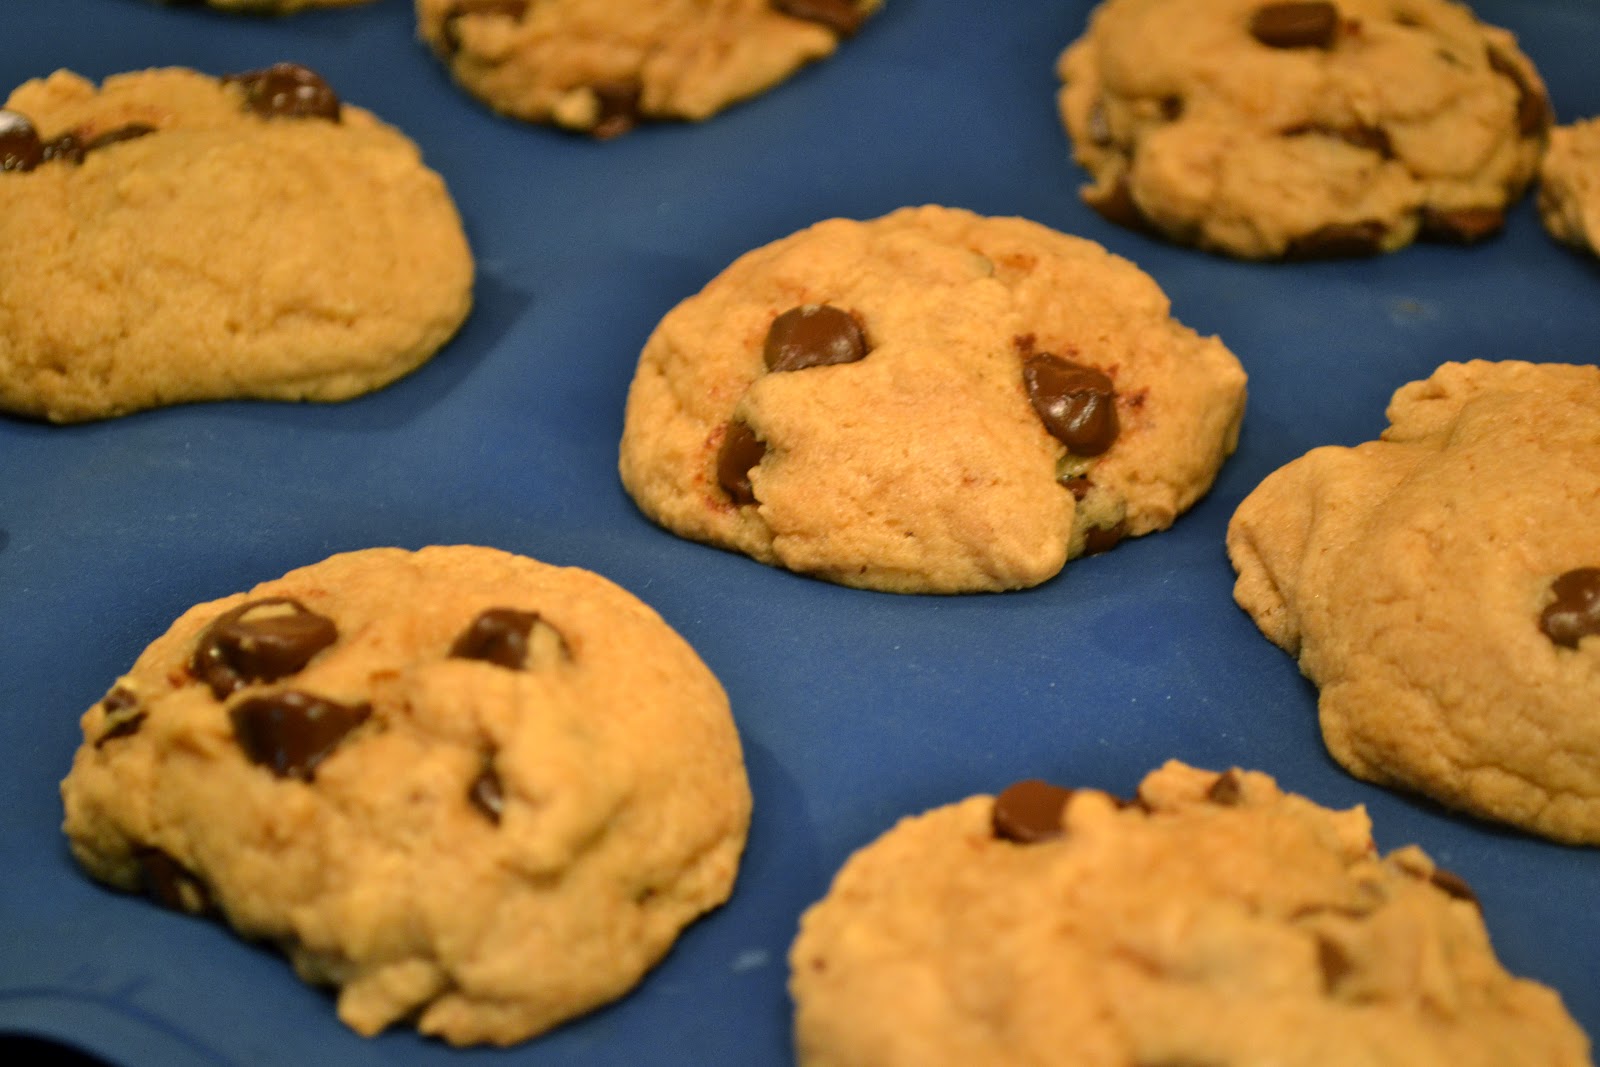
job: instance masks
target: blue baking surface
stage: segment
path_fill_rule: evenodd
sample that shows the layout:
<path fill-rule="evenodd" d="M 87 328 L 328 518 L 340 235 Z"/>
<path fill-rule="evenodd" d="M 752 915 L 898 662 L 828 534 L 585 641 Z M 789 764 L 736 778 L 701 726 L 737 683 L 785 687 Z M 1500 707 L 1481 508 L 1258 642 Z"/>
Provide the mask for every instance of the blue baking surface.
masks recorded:
<path fill-rule="evenodd" d="M 1081 179 L 1053 109 L 1055 55 L 1085 27 L 1085 0 L 892 0 L 836 57 L 701 125 L 660 125 L 604 144 L 496 117 L 456 89 L 416 39 L 409 0 L 270 19 L 124 0 L 3 0 L 0 85 L 67 67 L 93 77 L 171 63 L 224 74 L 291 59 L 319 69 L 342 95 L 405 129 L 453 189 L 481 267 L 474 314 L 456 340 L 414 375 L 369 397 L 331 407 L 242 402 L 194 405 L 68 428 L 0 417 L 0 690 L 7 734 L 0 758 L 0 1033 L 52 1039 L 129 1067 L 241 1064 L 783 1064 L 791 1059 L 785 957 L 801 911 L 824 892 L 836 867 L 900 816 L 1032 776 L 1126 793 L 1162 760 L 1263 769 L 1327 806 L 1367 805 L 1384 850 L 1414 841 L 1475 886 L 1505 964 L 1555 987 L 1589 1034 L 1600 1035 L 1600 855 L 1470 820 L 1348 777 L 1324 753 L 1311 686 L 1233 603 L 1222 534 L 1234 507 L 1265 474 L 1314 446 L 1375 437 L 1389 393 L 1450 358 L 1600 359 L 1600 264 L 1555 245 L 1525 199 L 1500 237 L 1479 248 L 1420 246 L 1361 262 L 1256 265 L 1163 245 L 1104 223 L 1077 199 Z M 329 993 L 300 984 L 280 955 L 213 925 L 95 885 L 76 869 L 61 838 L 58 786 L 79 740 L 77 718 L 183 609 L 347 549 L 466 541 L 598 570 L 650 603 L 695 646 L 726 686 L 744 740 L 756 805 L 748 851 L 732 902 L 689 929 L 662 965 L 624 1000 L 513 1049 L 456 1050 L 402 1029 L 365 1041 L 336 1022 Z M 1241 445 L 1211 493 L 1170 531 L 1121 545 L 1028 592 L 954 598 L 896 596 L 832 587 L 667 535 L 636 512 L 614 473 L 625 393 L 640 346 L 658 317 L 744 251 L 828 216 L 870 217 L 924 201 L 1026 217 L 1100 241 L 1153 274 L 1186 324 L 1222 336 L 1251 374 Z M 1480 15 L 1514 30 L 1547 79 L 1561 122 L 1600 113 L 1600 4 L 1589 0 L 1483 0 Z"/>

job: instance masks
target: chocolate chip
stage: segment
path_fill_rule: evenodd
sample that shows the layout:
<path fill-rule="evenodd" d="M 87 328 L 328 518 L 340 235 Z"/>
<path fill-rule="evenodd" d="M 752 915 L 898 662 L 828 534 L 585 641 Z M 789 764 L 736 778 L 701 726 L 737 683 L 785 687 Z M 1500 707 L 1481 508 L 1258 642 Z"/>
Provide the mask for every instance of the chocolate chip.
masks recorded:
<path fill-rule="evenodd" d="M 145 711 L 140 709 L 137 696 L 128 689 L 119 686 L 114 688 L 102 701 L 100 705 L 105 715 L 106 728 L 94 743 L 94 747 L 98 749 L 109 741 L 130 736 L 138 732 L 147 716 Z"/>
<path fill-rule="evenodd" d="M 210 897 L 203 883 L 185 867 L 159 848 L 139 847 L 134 850 L 134 857 L 139 866 L 144 893 L 167 908 L 194 914 L 203 913 L 211 909 Z"/>
<path fill-rule="evenodd" d="M 1184 101 L 1181 97 L 1174 95 L 1169 95 L 1162 98 L 1160 105 L 1162 117 L 1168 121 L 1175 121 L 1181 117 L 1184 111 Z"/>
<path fill-rule="evenodd" d="M 1076 500 L 1081 502 L 1087 495 L 1093 485 L 1092 481 L 1085 475 L 1058 477 L 1057 481 L 1073 495 Z"/>
<path fill-rule="evenodd" d="M 527 667 L 535 627 L 549 632 L 563 653 L 567 650 L 560 634 L 536 612 L 529 612 L 506 608 L 490 608 L 480 613 L 455 641 L 450 650 L 450 656 L 484 661 L 515 670 Z"/>
<path fill-rule="evenodd" d="M 299 672 L 317 653 L 337 640 L 337 629 L 331 620 L 310 611 L 292 598 L 274 597 L 248 602 L 218 617 L 200 637 L 189 665 L 191 672 L 206 683 L 219 701 L 251 682 L 271 681 Z"/>
<path fill-rule="evenodd" d="M 268 68 L 225 76 L 222 82 L 240 84 L 244 91 L 246 108 L 268 118 L 318 118 L 336 122 L 340 120 L 341 103 L 338 97 L 320 75 L 301 65 L 290 63 L 278 63 Z"/>
<path fill-rule="evenodd" d="M 1491 207 L 1444 209 L 1425 207 L 1420 214 L 1420 235 L 1427 240 L 1456 243 L 1472 243 L 1497 233 L 1503 228 L 1505 217 L 1503 209 Z"/>
<path fill-rule="evenodd" d="M 469 802 L 492 823 L 499 825 L 503 811 L 505 800 L 502 782 L 490 761 L 485 759 L 484 766 L 469 788 L 468 793 Z"/>
<path fill-rule="evenodd" d="M 1330 994 L 1334 993 L 1341 981 L 1355 969 L 1355 964 L 1349 952 L 1342 945 L 1320 934 L 1316 936 L 1318 963 L 1322 975 L 1324 992 Z"/>
<path fill-rule="evenodd" d="M 868 353 L 865 338 L 855 319 L 849 313 L 827 304 L 810 304 L 793 308 L 776 317 L 770 326 L 764 345 L 764 358 L 767 369 L 774 372 L 790 372 L 815 367 L 860 361 Z"/>
<path fill-rule="evenodd" d="M 310 781 L 317 766 L 332 753 L 344 737 L 368 718 L 371 709 L 368 704 L 345 705 L 301 691 L 289 690 L 242 701 L 230 710 L 235 739 L 251 761 L 269 768 L 275 776 Z"/>
<path fill-rule="evenodd" d="M 865 17 L 854 0 L 770 0 L 772 9 L 789 16 L 822 24 L 842 37 L 850 36 L 858 30 Z"/>
<path fill-rule="evenodd" d="M 1083 556 L 1096 555 L 1107 551 L 1119 544 L 1126 534 L 1126 521 L 1119 520 L 1111 527 L 1091 527 L 1086 531 Z"/>
<path fill-rule="evenodd" d="M 749 472 L 764 459 L 766 446 L 745 423 L 736 420 L 729 423 L 717 454 L 717 481 L 736 505 L 756 504 Z"/>
<path fill-rule="evenodd" d="M 613 138 L 634 128 L 637 124 L 641 114 L 640 110 L 641 86 L 635 81 L 598 82 L 590 87 L 597 101 L 597 116 L 596 123 L 590 132 L 593 137 L 601 140 Z"/>
<path fill-rule="evenodd" d="M 84 153 L 95 151 L 113 144 L 135 139 L 156 132 L 157 127 L 144 123 L 130 123 L 97 135 L 85 144 L 83 148 Z"/>
<path fill-rule="evenodd" d="M 13 171 L 31 171 L 43 161 L 43 146 L 36 129 L 28 118 L 19 112 L 8 109 L 0 109 L 0 172 Z"/>
<path fill-rule="evenodd" d="M 1481 904 L 1468 883 L 1459 875 L 1443 868 L 1435 867 L 1428 881 L 1454 899 L 1462 900 L 1481 908 Z"/>
<path fill-rule="evenodd" d="M 1243 798 L 1243 779 L 1236 769 L 1230 769 L 1217 777 L 1206 792 L 1206 800 L 1222 806 L 1237 806 Z"/>
<path fill-rule="evenodd" d="M 991 819 L 992 834 L 998 839 L 1027 844 L 1042 842 L 1062 835 L 1061 814 L 1073 791 L 1034 778 L 1018 782 L 1008 787 L 995 798 Z"/>
<path fill-rule="evenodd" d="M 1292 127 L 1284 131 L 1284 135 L 1292 137 L 1312 134 L 1336 138 L 1356 147 L 1374 152 L 1386 159 L 1395 158 L 1391 139 L 1386 131 L 1380 127 L 1359 124 L 1337 127 L 1308 123 Z"/>
<path fill-rule="evenodd" d="M 1519 133 L 1525 137 L 1543 135 L 1554 121 L 1549 99 L 1530 82 L 1520 66 L 1511 57 L 1490 45 L 1487 49 L 1488 64 L 1495 72 L 1511 80 L 1518 88 L 1517 120 Z"/>
<path fill-rule="evenodd" d="M 1554 599 L 1542 612 L 1540 618 L 1540 629 L 1555 645 L 1575 649 L 1582 637 L 1600 634 L 1600 568 L 1589 567 L 1572 570 L 1561 575 L 1552 582 L 1551 589 Z"/>
<path fill-rule="evenodd" d="M 1362 222 L 1329 224 L 1292 240 L 1285 253 L 1285 259 L 1300 260 L 1370 256 L 1380 252 L 1387 229 L 1380 221 L 1367 220 Z"/>
<path fill-rule="evenodd" d="M 1116 441 L 1119 431 L 1113 383 L 1109 377 L 1097 369 L 1068 361 L 1049 353 L 1040 353 L 1027 359 L 1023 366 L 1023 378 L 1031 403 L 1048 432 L 1059 440 L 1075 455 L 1094 456 L 1104 452 Z"/>
<path fill-rule="evenodd" d="M 1251 35 L 1262 44 L 1276 48 L 1313 48 L 1331 49 L 1337 36 L 1339 17 L 1335 4 L 1321 0 L 1311 0 L 1311 2 L 1288 2 L 1267 4 L 1257 9 L 1251 16 L 1249 28 Z"/>
<path fill-rule="evenodd" d="M 464 16 L 496 16 L 519 20 L 528 7 L 528 0 L 458 0 L 446 12 L 442 25 L 442 36 L 448 53 L 453 54 L 459 51 L 461 45 L 457 23 Z"/>

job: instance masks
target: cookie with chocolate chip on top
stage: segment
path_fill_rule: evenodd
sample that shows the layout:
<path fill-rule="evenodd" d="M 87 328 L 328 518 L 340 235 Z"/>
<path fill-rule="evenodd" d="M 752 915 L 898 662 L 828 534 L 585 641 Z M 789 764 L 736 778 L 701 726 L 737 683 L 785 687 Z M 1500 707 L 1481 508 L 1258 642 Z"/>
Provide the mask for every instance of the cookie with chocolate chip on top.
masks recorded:
<path fill-rule="evenodd" d="M 723 689 L 691 648 L 642 602 L 597 575 L 483 547 L 446 545 L 410 552 L 386 547 L 342 554 L 184 613 L 82 717 L 83 742 L 62 787 L 66 832 L 74 857 L 94 878 L 180 910 L 222 919 L 245 937 L 281 947 L 304 980 L 336 987 L 338 1018 L 364 1036 L 407 1023 L 456 1045 L 516 1043 L 624 994 L 666 953 L 683 927 L 729 897 L 744 844 L 751 802 L 738 738 Z"/>
<path fill-rule="evenodd" d="M 1501 230 L 1507 210 L 1533 179 L 1553 117 L 1542 80 L 1509 31 L 1480 22 L 1466 6 L 1450 0 L 1107 0 L 1093 11 L 1086 32 L 1060 55 L 1058 105 L 1077 160 L 1092 178 L 1081 195 L 1110 221 L 1176 242 L 1246 259 L 1299 259 L 1372 255 L 1393 251 L 1418 239 L 1472 244 Z"/>
<path fill-rule="evenodd" d="M 805 66 L 830 56 L 878 10 L 884 0 L 723 0 L 712 5 L 699 0 L 416 0 L 418 31 L 461 87 L 499 112 L 530 122 L 549 124 L 604 139 L 617 136 L 648 120 L 703 120 L 738 101 L 767 90 Z"/>
<path fill-rule="evenodd" d="M 1363 809 L 1332 810 L 1281 789 L 1268 775 L 1236 768 L 1220 774 L 1171 761 L 1147 776 L 1130 802 L 1102 792 L 1028 781 L 906 818 L 846 861 L 825 897 L 804 914 L 789 957 L 797 1058 L 802 1067 L 969 1067 L 1070 1063 L 1077 1067 L 1247 1067 L 1335 1067 L 1384 1063 L 1455 1067 L 1590 1067 L 1589 1043 L 1554 990 L 1508 973 L 1494 954 L 1480 907 L 1465 880 L 1439 867 L 1416 845 L 1379 855 Z"/>
<path fill-rule="evenodd" d="M 960 209 L 924 205 L 867 221 L 830 219 L 746 254 L 661 319 L 642 351 L 627 403 L 619 464 L 623 484 L 646 515 L 681 536 L 742 552 L 764 562 L 845 585 L 899 592 L 977 592 L 1034 586 L 1058 573 L 1068 560 L 1168 526 L 1206 491 L 1236 441 L 1245 398 L 1245 373 L 1226 347 L 1177 323 L 1159 286 L 1131 263 L 1090 242 L 1020 218 L 988 218 Z"/>
<path fill-rule="evenodd" d="M 282 63 L 221 77 L 173 67 L 114 75 L 98 85 L 65 70 L 20 86 L 0 109 L 0 235 L 7 251 L 0 263 L 0 411 L 58 422 L 79 422 L 184 402 L 237 398 L 337 401 L 380 388 L 421 365 L 452 337 L 471 309 L 474 266 L 462 224 L 445 184 L 403 134 L 347 101 L 320 75 L 298 64 Z"/>
<path fill-rule="evenodd" d="M 1331 754 L 1351 773 L 1374 782 L 1427 795 L 1448 806 L 1568 843 L 1600 844 L 1600 369 L 1595 366 L 1478 361 L 1447 364 L 1396 391 L 1387 410 L 1389 425 L 1376 442 L 1315 449 L 1271 474 L 1241 503 L 1230 522 L 1226 546 L 1236 572 L 1235 598 L 1268 638 L 1298 659 L 1301 671 L 1318 685 L 1322 735 Z"/>

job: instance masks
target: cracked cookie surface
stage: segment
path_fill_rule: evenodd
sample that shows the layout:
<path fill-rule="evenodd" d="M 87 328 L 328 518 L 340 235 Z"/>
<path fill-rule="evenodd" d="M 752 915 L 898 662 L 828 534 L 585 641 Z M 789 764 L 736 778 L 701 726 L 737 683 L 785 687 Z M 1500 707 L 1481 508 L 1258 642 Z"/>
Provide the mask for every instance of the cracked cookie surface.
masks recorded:
<path fill-rule="evenodd" d="M 1084 200 L 1114 222 L 1207 250 L 1252 259 L 1337 257 L 1394 251 L 1418 238 L 1460 242 L 1478 241 L 1502 229 L 1506 209 L 1529 185 L 1544 147 L 1552 113 L 1540 77 L 1508 31 L 1479 22 L 1467 7 L 1446 0 L 1350 0 L 1280 3 L 1257 0 L 1108 0 L 1093 11 L 1087 32 L 1058 59 L 1059 108 L 1078 161 L 1092 176 Z"/>
<path fill-rule="evenodd" d="M 622 482 L 646 515 L 679 535 L 743 552 L 763 562 L 848 585 L 898 592 L 964 592 L 1021 588 L 1047 580 L 1070 559 L 1166 527 L 1206 491 L 1235 442 L 1245 399 L 1245 373 L 1220 340 L 1199 336 L 1170 317 L 1168 300 L 1148 274 L 1095 244 L 1020 218 L 988 218 L 959 209 L 925 205 L 866 222 L 833 218 L 746 254 L 664 317 L 645 345 L 629 395 L 619 459 Z"/>
<path fill-rule="evenodd" d="M 1552 990 L 1508 974 L 1496 959 L 1471 889 L 1412 845 L 1379 856 L 1363 809 L 1333 811 L 1281 790 L 1263 773 L 1235 770 L 1220 775 L 1171 762 L 1146 777 L 1134 802 L 1032 781 L 907 818 L 847 861 L 824 898 L 804 914 L 790 956 L 797 1050 L 804 1067 L 934 1067 L 979 1064 L 1007 1067 L 1065 1062 L 1085 1067 L 1449 1065 L 1456 1067 L 1588 1067 L 1588 1042 Z"/>
<path fill-rule="evenodd" d="M 406 1020 L 454 1044 L 517 1042 L 625 993 L 666 953 L 682 927 L 729 896 L 745 837 L 751 800 L 726 695 L 693 650 L 643 603 L 597 575 L 477 546 L 349 552 L 185 612 L 82 719 L 84 738 L 62 790 L 73 856 L 96 878 L 189 912 L 219 916 L 246 937 L 279 945 L 304 980 L 338 987 L 338 1017 L 365 1036 Z"/>
<path fill-rule="evenodd" d="M 1333 757 L 1358 777 L 1426 794 L 1447 805 L 1567 842 L 1600 844 L 1600 384 L 1600 368 L 1576 365 L 1474 362 L 1442 365 L 1430 378 L 1399 388 L 1388 407 L 1389 427 L 1376 442 L 1314 449 L 1268 476 L 1239 506 L 1229 526 L 1226 546 L 1238 575 L 1234 596 L 1269 639 L 1297 657 L 1302 672 L 1318 685 L 1322 735 Z"/>
<path fill-rule="evenodd" d="M 807 64 L 828 57 L 880 7 L 883 0 L 416 0 L 419 33 L 463 88 L 498 111 L 523 120 L 550 124 L 607 139 L 648 120 L 702 120 L 735 102 L 767 90 Z"/>
<path fill-rule="evenodd" d="M 1551 130 L 1549 147 L 1541 163 L 1539 178 L 1538 209 L 1545 227 L 1554 237 L 1578 249 L 1600 256 L 1600 116 Z"/>
<path fill-rule="evenodd" d="M 62 422 L 105 418 L 161 405 L 230 398 L 335 401 L 377 389 L 416 368 L 454 335 L 472 305 L 473 262 L 459 217 L 443 182 L 404 135 L 345 101 L 313 71 L 284 64 L 220 78 L 177 67 L 114 75 L 99 86 L 65 70 L 19 86 L 0 113 L 0 234 L 7 252 L 0 264 L 0 410 Z"/>

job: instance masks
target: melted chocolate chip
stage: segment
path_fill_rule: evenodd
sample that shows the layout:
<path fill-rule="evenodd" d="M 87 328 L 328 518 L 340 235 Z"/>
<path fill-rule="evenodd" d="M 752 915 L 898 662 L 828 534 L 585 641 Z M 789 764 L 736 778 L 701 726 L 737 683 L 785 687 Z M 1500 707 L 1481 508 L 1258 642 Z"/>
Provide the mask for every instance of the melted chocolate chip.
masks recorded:
<path fill-rule="evenodd" d="M 732 421 L 728 425 L 717 456 L 717 478 L 720 485 L 737 506 L 757 503 L 749 475 L 751 470 L 763 460 L 767 447 L 744 422 Z"/>
<path fill-rule="evenodd" d="M 278 63 L 268 68 L 225 76 L 222 82 L 240 84 L 244 91 L 246 108 L 268 118 L 318 118 L 336 122 L 340 120 L 341 103 L 337 95 L 322 77 L 307 67 L 291 63 Z"/>
<path fill-rule="evenodd" d="M 1423 208 L 1420 217 L 1420 235 L 1427 240 L 1456 243 L 1472 243 L 1497 233 L 1503 228 L 1505 217 L 1503 209 L 1491 207 L 1447 209 Z"/>
<path fill-rule="evenodd" d="M 527 667 L 531 643 L 530 637 L 536 626 L 548 629 L 565 653 L 565 640 L 536 612 L 528 612 L 507 608 L 491 608 L 480 613 L 452 645 L 449 656 L 485 661 L 510 669 L 517 670 Z"/>
<path fill-rule="evenodd" d="M 1257 9 L 1252 15 L 1249 26 L 1250 33 L 1259 42 L 1273 48 L 1310 48 L 1332 49 L 1337 36 L 1339 17 L 1335 4 L 1320 0 L 1309 2 L 1288 2 L 1267 4 Z"/>
<path fill-rule="evenodd" d="M 1283 135 L 1292 137 L 1313 134 L 1336 138 L 1358 148 L 1374 152 L 1386 159 L 1395 158 L 1391 139 L 1387 132 L 1380 127 L 1358 124 L 1340 127 L 1335 127 L 1316 124 L 1303 124 L 1286 129 Z"/>
<path fill-rule="evenodd" d="M 1111 527 L 1091 527 L 1086 531 L 1083 556 L 1096 555 L 1107 551 L 1119 544 L 1126 534 L 1126 521 L 1119 520 Z"/>
<path fill-rule="evenodd" d="M 190 871 L 162 850 L 152 847 L 140 847 L 135 850 L 134 856 L 139 866 L 144 893 L 167 908 L 194 914 L 204 913 L 211 908 L 210 896 L 203 883 Z"/>
<path fill-rule="evenodd" d="M 1428 879 L 1431 883 L 1452 898 L 1465 901 L 1481 908 L 1481 904 L 1468 883 L 1461 876 L 1443 868 L 1435 867 Z"/>
<path fill-rule="evenodd" d="M 1548 130 L 1554 120 L 1549 99 L 1530 82 L 1520 66 L 1506 54 L 1493 47 L 1487 47 L 1487 60 L 1491 69 L 1512 81 L 1518 89 L 1517 117 L 1519 133 L 1524 137 L 1541 136 Z"/>
<path fill-rule="evenodd" d="M 331 620 L 313 613 L 291 598 L 275 597 L 249 602 L 218 617 L 199 638 L 189 666 L 191 672 L 207 684 L 219 701 L 251 682 L 271 681 L 299 672 L 317 652 L 337 641 L 337 629 Z"/>
<path fill-rule="evenodd" d="M 265 766 L 277 777 L 292 777 L 305 781 L 311 780 L 318 765 L 332 753 L 344 738 L 370 716 L 370 705 L 344 705 L 300 691 L 290 690 L 243 701 L 230 710 L 235 739 L 252 762 Z"/>
<path fill-rule="evenodd" d="M 1382 241 L 1388 230 L 1380 221 L 1367 220 L 1362 222 L 1329 224 L 1292 240 L 1285 253 L 1285 259 L 1298 260 L 1371 256 L 1382 251 Z"/>
<path fill-rule="evenodd" d="M 113 144 L 135 139 L 156 132 L 156 127 L 143 123 L 130 123 L 97 135 L 88 141 L 83 148 L 84 153 L 95 151 Z"/>
<path fill-rule="evenodd" d="M 866 16 L 858 7 L 854 0 L 770 0 L 772 9 L 789 16 L 818 23 L 832 30 L 842 38 L 856 33 Z"/>
<path fill-rule="evenodd" d="M 0 109 L 0 172 L 11 171 L 31 171 L 43 161 L 43 145 L 35 127 L 25 115 L 9 109 Z"/>
<path fill-rule="evenodd" d="M 1236 769 L 1230 769 L 1217 777 L 1206 792 L 1206 800 L 1222 806 L 1237 806 L 1243 798 L 1243 779 Z"/>
<path fill-rule="evenodd" d="M 106 728 L 94 743 L 94 747 L 98 749 L 109 741 L 130 736 L 138 732 L 148 714 L 140 708 L 137 696 L 129 690 L 120 686 L 114 688 L 102 701 L 100 705 L 105 715 Z"/>
<path fill-rule="evenodd" d="M 1575 649 L 1583 637 L 1600 634 L 1600 568 L 1589 567 L 1571 570 L 1558 577 L 1551 583 L 1552 601 L 1540 615 L 1540 629 L 1555 645 Z"/>
<path fill-rule="evenodd" d="M 486 760 L 482 769 L 470 786 L 468 792 L 468 801 L 492 823 L 498 825 L 501 819 L 505 802 L 503 784 L 490 761 Z"/>
<path fill-rule="evenodd" d="M 590 87 L 595 96 L 598 108 L 596 123 L 590 132 L 593 137 L 601 140 L 613 138 L 634 128 L 641 117 L 640 105 L 641 87 L 636 81 L 614 81 L 594 84 Z"/>
<path fill-rule="evenodd" d="M 767 370 L 775 372 L 790 372 L 815 367 L 860 361 L 868 354 L 865 338 L 855 319 L 849 313 L 827 304 L 813 304 L 795 307 L 776 317 L 770 327 L 764 345 L 764 359 Z"/>
<path fill-rule="evenodd" d="M 495 16 L 519 20 L 528 7 L 528 0 L 457 0 L 445 14 L 441 31 L 447 52 L 453 54 L 459 51 L 461 45 L 457 23 L 464 16 Z"/>
<path fill-rule="evenodd" d="M 1070 492 L 1077 501 L 1082 501 L 1093 486 L 1092 481 L 1086 476 L 1078 475 L 1074 476 L 1057 477 L 1058 483 Z"/>
<path fill-rule="evenodd" d="M 1062 836 L 1061 814 L 1073 791 L 1035 779 L 1020 781 L 1008 787 L 995 798 L 991 819 L 992 834 L 998 839 L 1027 844 L 1042 842 Z"/>
<path fill-rule="evenodd" d="M 1040 353 L 1027 359 L 1023 366 L 1023 378 L 1031 403 L 1048 432 L 1059 440 L 1076 456 L 1098 456 L 1112 446 L 1119 433 L 1114 387 L 1110 378 L 1097 369 L 1068 361 L 1049 353 Z"/>

